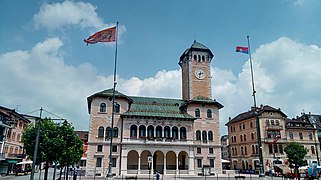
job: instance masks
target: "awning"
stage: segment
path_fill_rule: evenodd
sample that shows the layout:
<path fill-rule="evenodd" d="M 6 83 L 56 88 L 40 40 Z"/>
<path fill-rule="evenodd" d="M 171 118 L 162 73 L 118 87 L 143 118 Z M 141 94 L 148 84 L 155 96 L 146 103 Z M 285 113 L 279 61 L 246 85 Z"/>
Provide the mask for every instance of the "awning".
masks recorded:
<path fill-rule="evenodd" d="M 8 163 L 13 164 L 15 164 L 19 161 L 15 160 L 7 160 Z"/>
<path fill-rule="evenodd" d="M 275 164 L 275 166 L 280 168 L 281 169 L 283 174 L 291 173 L 291 169 L 286 165 L 282 164 Z"/>
<path fill-rule="evenodd" d="M 221 162 L 224 163 L 230 163 L 230 161 L 223 159 L 221 159 Z"/>
<path fill-rule="evenodd" d="M 32 164 L 34 162 L 32 161 L 25 161 L 17 163 L 17 165 L 22 164 Z"/>

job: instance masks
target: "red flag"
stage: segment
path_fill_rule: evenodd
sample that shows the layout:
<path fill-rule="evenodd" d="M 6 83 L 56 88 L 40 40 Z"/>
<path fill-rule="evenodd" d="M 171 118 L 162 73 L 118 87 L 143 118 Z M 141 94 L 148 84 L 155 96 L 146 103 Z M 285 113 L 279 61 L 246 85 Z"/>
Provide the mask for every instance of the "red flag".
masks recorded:
<path fill-rule="evenodd" d="M 88 44 L 94 44 L 98 42 L 114 42 L 116 39 L 116 26 L 114 27 L 108 28 L 104 30 L 97 32 L 89 37 L 88 39 L 84 39 L 84 43 L 85 42 Z"/>
<path fill-rule="evenodd" d="M 249 48 L 247 47 L 236 46 L 236 52 L 239 52 L 247 54 L 249 53 Z"/>

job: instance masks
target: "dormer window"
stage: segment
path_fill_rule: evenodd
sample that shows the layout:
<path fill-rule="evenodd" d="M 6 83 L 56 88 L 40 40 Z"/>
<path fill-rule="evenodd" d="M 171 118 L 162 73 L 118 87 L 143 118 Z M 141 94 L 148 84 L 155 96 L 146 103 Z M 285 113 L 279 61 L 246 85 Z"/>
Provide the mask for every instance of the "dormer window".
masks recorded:
<path fill-rule="evenodd" d="M 106 103 L 101 103 L 100 106 L 100 112 L 106 112 Z"/>
<path fill-rule="evenodd" d="M 212 118 L 212 113 L 211 109 L 207 109 L 207 118 Z"/>
<path fill-rule="evenodd" d="M 200 115 L 200 111 L 197 107 L 195 110 L 195 117 L 198 117 L 199 119 Z"/>
<path fill-rule="evenodd" d="M 116 101 L 115 104 L 115 108 L 114 106 L 115 110 L 114 108 L 115 113 L 120 113 L 120 106 Z"/>

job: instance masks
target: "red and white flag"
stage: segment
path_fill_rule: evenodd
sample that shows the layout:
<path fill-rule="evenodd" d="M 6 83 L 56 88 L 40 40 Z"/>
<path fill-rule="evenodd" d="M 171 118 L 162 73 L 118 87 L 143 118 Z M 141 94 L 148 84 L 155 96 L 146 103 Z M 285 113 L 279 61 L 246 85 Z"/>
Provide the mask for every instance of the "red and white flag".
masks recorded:
<path fill-rule="evenodd" d="M 116 26 L 114 27 L 108 28 L 95 33 L 88 38 L 83 40 L 88 44 L 94 44 L 98 42 L 112 42 L 116 41 Z"/>

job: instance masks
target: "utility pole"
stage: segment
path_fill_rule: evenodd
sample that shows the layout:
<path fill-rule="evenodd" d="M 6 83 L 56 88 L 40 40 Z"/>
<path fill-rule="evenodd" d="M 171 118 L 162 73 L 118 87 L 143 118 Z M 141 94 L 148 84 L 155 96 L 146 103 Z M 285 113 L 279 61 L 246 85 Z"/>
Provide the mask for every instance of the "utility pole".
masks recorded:
<path fill-rule="evenodd" d="M 36 141 L 34 151 L 34 155 L 32 167 L 32 171 L 31 173 L 30 180 L 34 180 L 34 175 L 35 167 L 37 156 L 38 147 L 39 143 L 40 130 L 42 115 L 43 108 L 41 106 L 40 113 L 38 121 L 37 133 L 36 137 Z"/>

